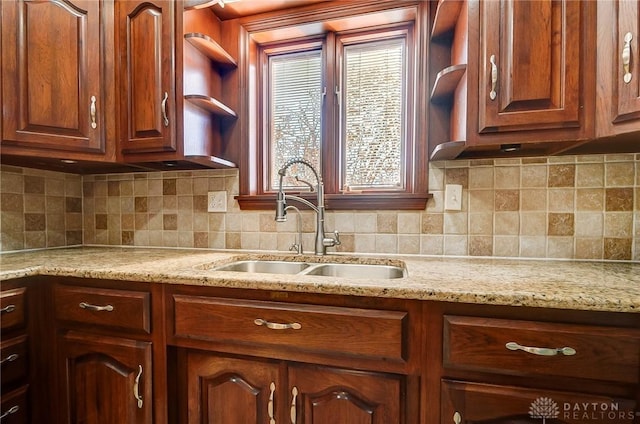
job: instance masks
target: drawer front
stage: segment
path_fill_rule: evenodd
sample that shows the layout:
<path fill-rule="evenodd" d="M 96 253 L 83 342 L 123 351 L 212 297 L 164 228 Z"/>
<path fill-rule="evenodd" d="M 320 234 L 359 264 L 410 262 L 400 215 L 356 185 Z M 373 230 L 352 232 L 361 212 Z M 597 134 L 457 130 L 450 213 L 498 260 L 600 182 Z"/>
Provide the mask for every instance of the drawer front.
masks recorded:
<path fill-rule="evenodd" d="M 28 386 L 23 386 L 9 393 L 2 393 L 2 399 L 0 405 L 0 414 L 2 418 L 0 421 L 4 424 L 26 424 L 29 422 L 28 395 Z"/>
<path fill-rule="evenodd" d="M 26 288 L 17 288 L 0 292 L 0 326 L 3 331 L 24 326 L 25 324 Z"/>
<path fill-rule="evenodd" d="M 486 318 L 454 316 L 444 316 L 444 342 L 443 361 L 445 367 L 486 372 L 525 376 L 559 376 L 594 379 L 638 384 L 640 374 L 640 331 L 631 329 L 548 323 Z"/>
<path fill-rule="evenodd" d="M 81 324 L 88 324 L 117 329 L 123 329 L 138 332 L 150 333 L 151 329 L 150 293 L 146 292 L 60 285 L 56 285 L 54 289 L 54 295 L 55 315 L 57 320 Z"/>
<path fill-rule="evenodd" d="M 173 295 L 174 315 L 174 336 L 180 338 L 277 346 L 279 348 L 384 358 L 406 361 L 405 344 L 408 313 L 403 311 L 390 311 L 258 301 L 178 295 Z"/>
<path fill-rule="evenodd" d="M 614 398 L 590 394 L 543 389 L 532 389 L 514 386 L 491 385 L 460 381 L 443 380 L 441 394 L 441 424 L 462 423 L 545 423 L 554 423 L 633 424 L 638 402 L 632 399 Z"/>
<path fill-rule="evenodd" d="M 24 381 L 27 377 L 28 372 L 27 349 L 27 336 L 21 336 L 5 340 L 0 341 L 0 351 L 1 383 L 3 387 L 17 382 Z"/>

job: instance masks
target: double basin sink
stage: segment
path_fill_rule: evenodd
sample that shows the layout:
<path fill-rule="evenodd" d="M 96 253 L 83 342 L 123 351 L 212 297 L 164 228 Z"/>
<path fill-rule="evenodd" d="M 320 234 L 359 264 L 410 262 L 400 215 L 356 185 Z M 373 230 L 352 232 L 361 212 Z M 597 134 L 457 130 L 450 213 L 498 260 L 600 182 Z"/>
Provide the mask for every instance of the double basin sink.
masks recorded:
<path fill-rule="evenodd" d="M 406 269 L 403 264 L 396 260 L 394 264 L 350 263 L 324 262 L 300 261 L 274 260 L 261 259 L 244 259 L 213 267 L 213 271 L 223 271 L 257 273 L 324 276 L 328 277 L 347 278 L 382 279 L 393 279 L 407 277 Z"/>

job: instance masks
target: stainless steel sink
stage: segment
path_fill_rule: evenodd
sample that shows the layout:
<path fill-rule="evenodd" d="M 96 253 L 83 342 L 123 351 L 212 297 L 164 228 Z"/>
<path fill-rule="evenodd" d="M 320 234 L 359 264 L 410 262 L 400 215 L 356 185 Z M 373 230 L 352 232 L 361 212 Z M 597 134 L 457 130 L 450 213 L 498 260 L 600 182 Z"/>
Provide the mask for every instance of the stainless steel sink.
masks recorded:
<path fill-rule="evenodd" d="M 280 260 L 250 259 L 245 259 L 214 267 L 214 271 L 250 272 L 257 273 L 284 274 L 291 274 L 321 276 L 343 278 L 372 279 L 393 279 L 406 277 L 407 273 L 404 266 L 377 264 L 339 263 L 332 262 L 326 263 L 322 262 L 318 263 L 312 261 L 304 262 Z"/>
<path fill-rule="evenodd" d="M 327 276 L 345 278 L 385 279 L 391 279 L 402 278 L 406 276 L 406 269 L 396 266 L 372 264 L 349 264 L 327 263 L 312 266 L 302 272 L 303 274 L 308 275 Z"/>
<path fill-rule="evenodd" d="M 214 270 L 224 271 L 247 272 L 285 274 L 297 274 L 309 267 L 309 264 L 301 262 L 273 261 L 260 260 L 245 260 L 233 262 L 216 268 Z"/>

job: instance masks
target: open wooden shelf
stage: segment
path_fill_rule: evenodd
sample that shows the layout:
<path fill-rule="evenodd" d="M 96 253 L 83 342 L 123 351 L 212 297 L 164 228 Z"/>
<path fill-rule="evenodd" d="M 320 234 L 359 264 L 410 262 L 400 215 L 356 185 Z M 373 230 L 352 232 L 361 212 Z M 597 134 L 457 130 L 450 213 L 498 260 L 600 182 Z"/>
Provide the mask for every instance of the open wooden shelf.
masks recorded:
<path fill-rule="evenodd" d="M 211 38 L 205 34 L 197 33 L 188 33 L 184 35 L 185 40 L 187 41 L 212 60 L 217 63 L 226 67 L 233 68 L 237 67 L 237 61 L 216 42 Z"/>
<path fill-rule="evenodd" d="M 186 100 L 201 108 L 221 117 L 229 117 L 236 118 L 237 116 L 235 112 L 231 109 L 219 101 L 211 97 L 204 95 L 194 94 L 184 95 L 185 100 Z"/>
<path fill-rule="evenodd" d="M 447 67 L 437 74 L 431 94 L 431 99 L 432 103 L 439 104 L 444 103 L 453 96 L 455 90 L 466 71 L 467 65 L 465 64 L 458 64 Z"/>
<path fill-rule="evenodd" d="M 434 21 L 431 34 L 431 38 L 434 39 L 447 34 L 455 28 L 461 9 L 463 1 L 459 0 L 439 0 Z"/>

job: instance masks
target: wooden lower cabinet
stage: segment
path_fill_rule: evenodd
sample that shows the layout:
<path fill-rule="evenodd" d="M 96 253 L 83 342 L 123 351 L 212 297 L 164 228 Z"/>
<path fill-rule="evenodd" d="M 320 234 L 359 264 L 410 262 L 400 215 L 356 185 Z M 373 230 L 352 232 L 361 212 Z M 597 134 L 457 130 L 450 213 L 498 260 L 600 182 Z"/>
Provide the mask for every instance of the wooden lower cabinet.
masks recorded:
<path fill-rule="evenodd" d="M 60 392 L 62 404 L 67 405 L 62 422 L 67 423 L 100 424 L 152 424 L 153 413 L 151 343 L 147 342 L 70 331 L 60 335 L 58 340 L 60 381 L 62 385 Z"/>
<path fill-rule="evenodd" d="M 442 380 L 441 424 L 472 424 L 486 423 L 499 424 L 539 423 L 543 422 L 556 423 L 634 423 L 637 404 L 634 400 L 571 392 L 565 392 L 555 389 L 530 389 L 521 387 L 494 385 L 460 381 Z"/>
<path fill-rule="evenodd" d="M 351 424 L 389 424 L 405 422 L 402 415 L 402 398 L 404 378 L 399 376 L 312 365 L 263 360 L 256 358 L 239 358 L 198 351 L 189 351 L 183 354 L 186 358 L 186 387 L 181 392 L 182 404 L 179 421 L 190 424 L 206 423 L 211 424 L 241 423 L 272 424 L 276 422 L 326 424 L 346 423 Z"/>

